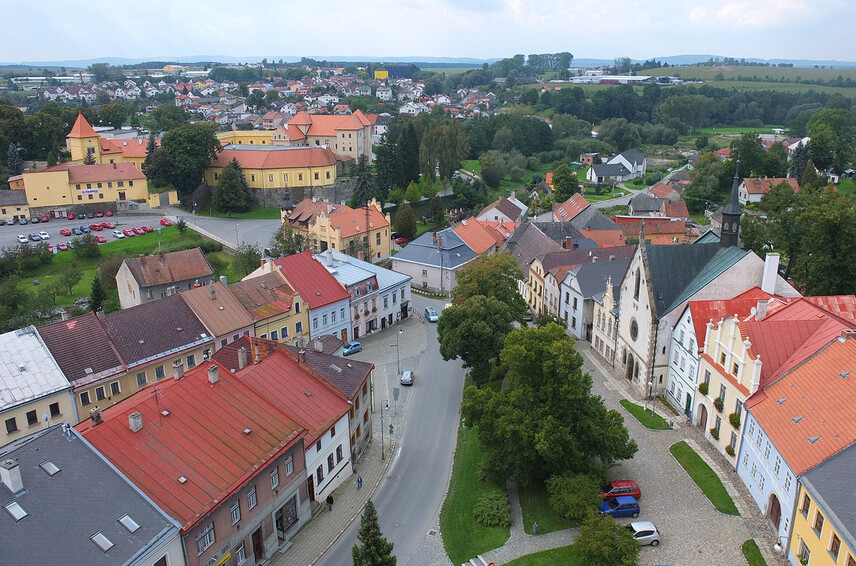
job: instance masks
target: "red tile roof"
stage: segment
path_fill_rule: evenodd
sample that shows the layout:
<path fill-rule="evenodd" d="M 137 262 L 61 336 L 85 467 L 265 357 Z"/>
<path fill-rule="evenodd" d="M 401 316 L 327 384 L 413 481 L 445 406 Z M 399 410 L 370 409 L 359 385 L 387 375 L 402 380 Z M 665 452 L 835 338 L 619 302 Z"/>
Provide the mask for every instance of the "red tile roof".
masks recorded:
<path fill-rule="evenodd" d="M 137 180 L 145 181 L 146 177 L 133 162 L 84 165 L 66 162 L 35 171 L 29 171 L 25 174 L 36 174 L 63 171 L 67 171 L 70 184 L 114 181 Z"/>
<path fill-rule="evenodd" d="M 684 309 L 689 308 L 697 343 L 697 348 L 700 353 L 703 349 L 708 322 L 712 321 L 716 323 L 725 317 L 737 315 L 741 320 L 745 320 L 750 314 L 753 308 L 757 306 L 758 300 L 770 299 L 770 295 L 764 292 L 759 287 L 755 287 L 730 300 L 705 300 L 689 301 Z"/>
<path fill-rule="evenodd" d="M 497 237 L 500 235 L 494 230 L 490 230 L 481 224 L 475 217 L 463 220 L 461 224 L 452 229 L 463 241 L 479 255 L 484 253 L 497 245 Z"/>
<path fill-rule="evenodd" d="M 752 413 L 795 474 L 800 475 L 856 442 L 856 414 L 853 403 L 843 401 L 856 398 L 856 373 L 852 373 L 856 356 L 856 339 L 835 339 L 796 368 L 765 388 L 763 396 L 754 395 L 755 404 L 750 408 Z"/>
<path fill-rule="evenodd" d="M 666 217 L 687 219 L 690 217 L 686 203 L 682 200 L 678 201 L 665 200 L 661 206 L 661 210 L 665 215 Z"/>
<path fill-rule="evenodd" d="M 211 167 L 224 167 L 234 159 L 237 159 L 243 169 L 274 169 L 320 167 L 336 165 L 336 157 L 329 148 L 319 147 L 293 147 L 285 146 L 281 149 L 272 150 L 268 149 L 231 149 L 227 147 L 217 155 Z M 265 148 L 270 148 L 270 146 L 259 146 Z"/>
<path fill-rule="evenodd" d="M 191 527 L 247 483 L 261 467 L 296 444 L 305 434 L 305 430 L 264 397 L 248 386 L 222 366 L 215 362 L 202 365 L 187 372 L 182 380 L 165 379 L 150 391 L 135 395 L 103 411 L 103 423 L 93 427 L 88 419 L 76 427 L 88 441 L 160 507 L 182 523 L 182 531 L 186 533 Z M 142 415 L 143 427 L 136 433 L 129 428 L 129 414 L 139 411 Z M 209 368 L 218 367 L 218 381 L 212 385 L 208 380 Z"/>
<path fill-rule="evenodd" d="M 644 230 L 645 236 L 669 235 L 683 239 L 686 235 L 686 224 L 684 220 L 670 221 L 649 221 L 649 218 L 644 218 Z M 634 220 L 616 219 L 616 222 L 623 231 L 626 236 L 638 236 L 640 231 L 643 220 L 638 218 Z"/>
<path fill-rule="evenodd" d="M 171 284 L 176 282 L 200 278 L 209 278 L 213 276 L 214 272 L 200 248 L 192 248 L 192 249 L 149 256 L 144 256 L 126 259 L 125 263 L 136 281 L 142 287 Z"/>
<path fill-rule="evenodd" d="M 588 238 L 597 243 L 599 247 L 603 248 L 623 246 L 626 245 L 623 231 L 619 230 L 580 230 L 580 232 L 584 237 Z"/>
<path fill-rule="evenodd" d="M 481 216 L 490 210 L 495 208 L 497 210 L 506 217 L 515 222 L 522 214 L 523 210 L 507 198 L 503 196 L 498 199 L 484 208 L 477 216 Z"/>
<path fill-rule="evenodd" d="M 773 188 L 782 183 L 786 182 L 791 185 L 795 192 L 799 192 L 799 182 L 794 178 L 744 178 L 743 180 L 748 194 L 764 194 L 768 192 Z"/>
<path fill-rule="evenodd" d="M 306 136 L 327 137 L 335 137 L 338 130 L 352 131 L 361 129 L 372 124 L 359 109 L 351 115 L 335 115 L 309 114 L 303 111 L 299 112 L 288 121 L 289 126 L 293 125 L 310 126 L 306 132 Z"/>
<path fill-rule="evenodd" d="M 228 287 L 234 296 L 253 317 L 257 322 L 279 314 L 290 312 L 295 294 L 293 289 L 286 283 L 278 273 L 269 273 L 254 278 L 232 284 Z"/>
<path fill-rule="evenodd" d="M 553 213 L 555 218 L 562 222 L 570 221 L 590 206 L 590 204 L 581 193 L 575 193 L 573 196 L 563 203 L 559 204 L 554 204 L 553 209 Z"/>
<path fill-rule="evenodd" d="M 648 189 L 649 194 L 657 198 L 666 198 L 675 190 L 663 182 L 659 182 Z"/>
<path fill-rule="evenodd" d="M 39 327 L 37 330 L 66 377 L 75 387 L 87 384 L 112 375 L 119 375 L 126 371 L 125 366 L 119 354 L 113 345 L 105 329 L 94 313 L 89 313 L 63 321 Z"/>
<path fill-rule="evenodd" d="M 343 204 L 329 203 L 311 199 L 304 199 L 298 203 L 289 215 L 288 220 L 290 224 L 295 224 L 299 227 L 305 229 L 307 223 L 313 223 L 319 214 L 328 214 L 332 226 L 339 229 L 341 237 L 348 238 L 358 234 L 366 233 L 366 206 L 354 209 Z M 389 226 L 389 222 L 384 214 L 375 206 L 369 206 L 369 220 L 370 230 Z"/>
<path fill-rule="evenodd" d="M 300 293 L 302 299 L 309 304 L 310 309 L 317 309 L 323 306 L 350 298 L 348 292 L 322 264 L 313 258 L 312 253 L 307 250 L 302 252 L 274 260 L 275 264 L 280 267 L 282 275 L 290 285 Z"/>
<path fill-rule="evenodd" d="M 78 116 L 71 130 L 67 136 L 67 138 L 81 138 L 98 137 L 98 135 L 80 111 L 79 112 Z"/>

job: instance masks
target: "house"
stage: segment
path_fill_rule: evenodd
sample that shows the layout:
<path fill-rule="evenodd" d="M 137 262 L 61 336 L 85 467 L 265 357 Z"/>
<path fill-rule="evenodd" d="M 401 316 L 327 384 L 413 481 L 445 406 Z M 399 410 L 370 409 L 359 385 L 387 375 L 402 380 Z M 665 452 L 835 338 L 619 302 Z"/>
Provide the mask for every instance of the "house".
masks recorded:
<path fill-rule="evenodd" d="M 591 206 L 581 193 L 575 193 L 573 196 L 563 203 L 553 205 L 552 210 L 552 220 L 555 222 L 569 222 Z"/>
<path fill-rule="evenodd" d="M 679 219 L 661 218 L 653 217 L 649 218 L 629 217 L 616 217 L 615 222 L 624 234 L 625 238 L 638 239 L 644 224 L 644 234 L 647 242 L 662 245 L 685 243 L 690 241 L 685 220 Z"/>
<path fill-rule="evenodd" d="M 600 247 L 595 241 L 585 236 L 582 231 L 570 222 L 532 222 L 532 224 L 545 235 L 565 250 L 584 250 L 595 249 Z"/>
<path fill-rule="evenodd" d="M 302 232 L 313 249 L 323 252 L 328 249 L 342 251 L 351 255 L 376 259 L 389 256 L 391 249 L 391 218 L 389 214 L 384 214 L 380 204 L 374 199 L 365 206 L 355 209 L 343 204 L 333 204 L 315 198 L 301 200 L 293 209 L 282 209 L 282 221 Z"/>
<path fill-rule="evenodd" d="M 162 298 L 182 290 L 189 290 L 195 287 L 210 285 L 214 280 L 214 272 L 200 248 L 125 259 L 116 274 L 116 279 L 121 307 L 126 308 Z"/>
<path fill-rule="evenodd" d="M 18 220 L 30 218 L 29 205 L 26 192 L 23 188 L 23 175 L 18 175 L 9 178 L 10 190 L 0 190 L 0 214 L 5 221 Z M 19 182 L 21 189 L 16 189 L 13 185 Z"/>
<path fill-rule="evenodd" d="M 383 329 L 409 317 L 411 310 L 411 277 L 352 257 L 336 250 L 329 249 L 314 256 L 336 279 L 349 292 L 354 323 L 351 336 L 356 340 L 360 335 Z"/>
<path fill-rule="evenodd" d="M 308 309 L 298 293 L 277 273 L 267 273 L 257 277 L 235 283 L 229 286 L 230 292 L 243 306 L 254 320 L 254 335 L 264 339 L 302 346 L 308 344 L 309 334 Z"/>
<path fill-rule="evenodd" d="M 7 564 L 83 564 L 94 565 L 125 564 L 131 566 L 171 565 L 184 566 L 185 562 L 179 531 L 179 524 L 113 466 L 74 429 L 63 422 L 23 437 L 0 448 L 0 490 L 7 513 L 0 514 L 0 524 L 6 541 L 15 541 L 4 549 L 3 562 Z"/>
<path fill-rule="evenodd" d="M 559 244 L 549 237 L 534 223 L 523 222 L 518 227 L 503 245 L 502 249 L 507 250 L 515 259 L 523 275 L 522 280 L 518 282 L 518 290 L 523 298 L 529 303 L 530 299 L 530 265 L 534 259 L 550 252 L 557 252 L 563 249 Z"/>
<path fill-rule="evenodd" d="M 579 159 L 580 163 L 591 166 L 595 164 L 595 163 L 599 158 L 599 153 L 585 153 L 580 155 Z"/>
<path fill-rule="evenodd" d="M 825 566 L 840 564 L 850 565 L 856 563 L 856 540 L 854 536 L 854 518 L 852 512 L 855 492 L 852 471 L 856 465 L 856 445 L 852 445 L 802 475 L 797 496 L 799 507 L 794 516 L 793 528 L 787 553 L 788 557 Z"/>
<path fill-rule="evenodd" d="M 673 201 L 669 199 L 665 199 L 662 203 L 658 212 L 658 214 L 667 218 L 677 219 L 681 219 L 686 221 L 690 220 L 689 212 L 685 201 L 681 200 Z"/>
<path fill-rule="evenodd" d="M 501 245 L 505 240 L 501 233 L 494 229 L 486 222 L 482 222 L 473 217 L 467 219 L 463 219 L 459 225 L 453 227 L 453 231 L 472 249 L 479 255 L 490 255 L 499 249 Z M 505 220 L 495 221 L 504 225 Z"/>
<path fill-rule="evenodd" d="M 661 181 L 648 188 L 648 194 L 653 197 L 663 199 L 667 199 L 671 201 L 676 201 L 681 200 L 680 194 L 672 187 Z"/>
<path fill-rule="evenodd" d="M 229 145 L 217 154 L 211 165 L 204 169 L 204 179 L 210 185 L 216 187 L 224 167 L 236 159 L 242 168 L 244 176 L 250 189 L 284 189 L 294 187 L 306 187 L 327 186 L 335 183 L 337 172 L 337 160 L 331 149 L 324 147 L 293 147 L 278 145 Z"/>
<path fill-rule="evenodd" d="M 245 337 L 215 354 L 214 359 L 233 372 L 235 376 L 307 430 L 304 440 L 304 455 L 307 474 L 306 488 L 309 501 L 321 501 L 352 475 L 351 449 L 349 443 L 349 399 L 308 366 L 302 358 L 278 343 Z"/>
<path fill-rule="evenodd" d="M 641 192 L 628 201 L 628 214 L 632 216 L 656 216 L 656 214 L 660 209 L 665 199 L 654 197 L 643 192 Z"/>
<path fill-rule="evenodd" d="M 311 517 L 306 481 L 304 436 L 308 432 L 264 396 L 254 390 L 220 364 L 210 362 L 185 372 L 181 363 L 174 366 L 174 379 L 164 380 L 158 387 L 158 395 L 137 395 L 105 410 L 93 410 L 90 418 L 76 426 L 80 434 L 159 507 L 180 523 L 181 539 L 188 566 L 200 566 L 224 561 L 226 555 L 234 556 L 236 564 L 250 558 L 250 564 L 258 564 L 275 555 Z M 146 466 L 139 466 L 141 455 L 145 458 Z"/>
<path fill-rule="evenodd" d="M 475 251 L 466 244 L 464 240 L 451 229 L 448 228 L 437 232 L 425 233 L 409 243 L 397 254 L 392 259 L 392 270 L 410 276 L 413 284 L 427 290 L 444 294 L 449 293 L 456 287 L 456 276 L 458 269 L 478 257 Z"/>
<path fill-rule="evenodd" d="M 559 288 L 560 301 L 558 307 L 558 317 L 564 321 L 567 331 L 576 338 L 591 341 L 594 320 L 594 307 L 597 297 L 602 297 L 606 289 L 606 282 L 612 280 L 621 280 L 630 262 L 630 259 L 619 259 L 613 255 L 605 257 L 599 257 L 597 262 L 585 263 L 575 267 L 571 267 L 560 281 Z M 626 246 L 623 249 L 632 250 L 632 247 Z M 622 248 L 612 248 L 621 252 Z"/>
<path fill-rule="evenodd" d="M 215 352 L 229 343 L 237 340 L 242 336 L 251 336 L 255 330 L 254 320 L 241 303 L 230 291 L 223 276 L 222 280 L 203 287 L 196 287 L 190 290 L 182 291 L 179 295 L 205 327 L 208 335 L 213 337 Z"/>
<path fill-rule="evenodd" d="M 622 163 L 607 163 L 603 164 L 595 164 L 591 165 L 586 174 L 586 179 L 592 183 L 617 183 L 626 181 L 633 178 L 630 170 L 625 167 Z"/>
<path fill-rule="evenodd" d="M 288 139 L 283 139 L 274 135 L 273 143 L 295 146 L 324 146 L 330 148 L 338 157 L 348 157 L 355 160 L 360 156 L 365 156 L 370 162 L 372 157 L 372 124 L 362 111 L 358 110 L 351 114 L 345 115 L 334 115 L 310 114 L 304 111 L 299 112 L 289 119 L 286 125 L 288 133 Z"/>
<path fill-rule="evenodd" d="M 118 140 L 100 136 L 86 119 L 80 111 L 77 119 L 66 137 L 66 147 L 71 156 L 71 163 L 81 165 L 88 156 L 96 164 L 133 163 L 137 168 L 141 168 L 147 154 L 148 139 L 134 139 Z"/>
<path fill-rule="evenodd" d="M 521 222 L 525 219 L 528 208 L 527 206 L 515 198 L 514 191 L 508 198 L 502 197 L 485 207 L 476 217 L 479 221 L 496 221 L 503 220 L 506 222 Z"/>
<path fill-rule="evenodd" d="M 265 130 L 274 130 L 278 128 L 282 123 L 284 119 L 283 114 L 277 111 L 269 111 L 263 115 L 262 120 L 262 128 Z"/>
<path fill-rule="evenodd" d="M 782 183 L 787 183 L 793 188 L 794 192 L 799 192 L 799 183 L 796 178 L 747 178 L 743 179 L 739 187 L 739 201 L 741 205 L 760 202 L 763 196 L 775 187 Z"/>
<path fill-rule="evenodd" d="M 0 334 L 0 416 L 5 426 L 5 434 L 1 437 L 4 444 L 63 421 L 77 422 L 78 414 L 71 386 L 48 348 L 33 326 L 28 326 L 17 330 Z"/>
<path fill-rule="evenodd" d="M 630 149 L 611 157 L 607 162 L 608 165 L 622 165 L 629 173 L 629 178 L 637 178 L 645 176 L 647 168 L 647 159 L 642 153 L 634 149 Z"/>
<path fill-rule="evenodd" d="M 618 308 L 620 300 L 620 286 L 612 284 L 612 278 L 607 278 L 603 294 L 593 296 L 592 325 L 591 341 L 594 350 L 610 364 L 615 367 L 615 360 L 618 347 Z"/>
<path fill-rule="evenodd" d="M 725 147 L 716 150 L 712 153 L 721 161 L 724 161 L 728 159 L 731 159 L 732 155 L 732 147 Z"/>

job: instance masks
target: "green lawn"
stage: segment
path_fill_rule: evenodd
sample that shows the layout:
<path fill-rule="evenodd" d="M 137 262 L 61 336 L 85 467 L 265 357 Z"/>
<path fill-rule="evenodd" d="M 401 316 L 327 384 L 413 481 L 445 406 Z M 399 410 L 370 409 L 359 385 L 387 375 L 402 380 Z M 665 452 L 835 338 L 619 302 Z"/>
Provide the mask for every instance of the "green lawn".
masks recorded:
<path fill-rule="evenodd" d="M 616 205 L 600 209 L 602 213 L 606 215 L 626 215 L 628 209 L 627 205 Z"/>
<path fill-rule="evenodd" d="M 750 566 L 766 566 L 766 562 L 755 540 L 751 539 L 745 542 L 742 546 L 742 552 L 747 561 Z"/>
<path fill-rule="evenodd" d="M 518 490 L 522 513 L 522 517 L 525 533 L 532 534 L 532 522 L 538 522 L 538 533 L 543 534 L 576 526 L 578 523 L 562 518 L 550 507 L 548 500 L 548 494 L 544 483 L 535 486 L 525 487 L 518 487 Z"/>
<path fill-rule="evenodd" d="M 593 188 L 589 191 L 584 192 L 583 195 L 587 201 L 592 202 L 598 202 L 620 197 L 629 194 L 629 191 L 625 191 L 617 187 L 614 197 L 611 190 L 606 191 L 599 195 L 593 192 Z"/>
<path fill-rule="evenodd" d="M 651 409 L 645 410 L 644 407 L 633 403 L 623 398 L 619 403 L 623 407 L 646 428 L 654 430 L 668 430 L 668 422 L 660 415 L 655 412 L 653 415 Z"/>
<path fill-rule="evenodd" d="M 701 457 L 683 440 L 669 447 L 670 452 L 687 472 L 704 494 L 721 513 L 731 515 L 740 516 L 739 511 L 717 475 Z"/>
<path fill-rule="evenodd" d="M 841 179 L 838 187 L 839 193 L 847 195 L 851 195 L 856 194 L 856 182 L 852 179 Z"/>
<path fill-rule="evenodd" d="M 506 566 L 554 566 L 558 565 L 567 566 L 582 566 L 576 554 L 574 546 L 568 546 L 540 552 L 524 556 L 507 563 Z"/>
<path fill-rule="evenodd" d="M 479 481 L 478 477 L 482 456 L 478 446 L 477 428 L 459 428 L 453 469 L 449 489 L 440 514 L 440 525 L 445 549 L 453 564 L 461 564 L 479 554 L 501 546 L 507 541 L 510 535 L 510 529 L 498 527 L 485 527 L 476 521 L 473 514 L 474 507 L 481 497 L 492 492 L 505 492 L 502 488 L 492 484 Z"/>

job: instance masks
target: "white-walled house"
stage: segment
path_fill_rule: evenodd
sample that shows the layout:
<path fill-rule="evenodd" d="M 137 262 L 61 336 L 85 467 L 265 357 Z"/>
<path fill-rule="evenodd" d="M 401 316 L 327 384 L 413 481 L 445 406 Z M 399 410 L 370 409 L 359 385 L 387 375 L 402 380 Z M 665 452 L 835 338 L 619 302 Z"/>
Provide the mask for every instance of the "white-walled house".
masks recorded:
<path fill-rule="evenodd" d="M 580 265 L 567 270 L 560 284 L 560 298 L 558 317 L 564 321 L 567 332 L 576 338 L 591 341 L 592 335 L 593 317 L 595 298 L 603 295 L 608 280 L 621 280 L 630 262 L 628 259 L 619 259 L 605 260 Z M 545 293 L 547 288 L 545 281 Z"/>

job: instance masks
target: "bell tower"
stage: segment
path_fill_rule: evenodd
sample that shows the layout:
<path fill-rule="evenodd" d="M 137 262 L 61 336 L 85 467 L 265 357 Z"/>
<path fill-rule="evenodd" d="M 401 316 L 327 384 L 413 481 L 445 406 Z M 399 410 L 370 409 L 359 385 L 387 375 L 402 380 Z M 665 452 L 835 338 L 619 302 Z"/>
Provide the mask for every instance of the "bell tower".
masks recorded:
<path fill-rule="evenodd" d="M 102 162 L 100 138 L 80 111 L 77 119 L 71 130 L 67 136 L 67 145 L 70 152 L 72 161 L 76 163 L 83 163 L 87 155 L 92 155 L 93 163 L 98 164 Z"/>
<path fill-rule="evenodd" d="M 738 172 L 740 163 L 737 159 L 731 191 L 728 201 L 722 210 L 722 226 L 720 232 L 720 246 L 726 248 L 739 245 L 739 238 L 740 220 L 742 212 L 739 202 L 738 188 L 740 183 Z"/>

